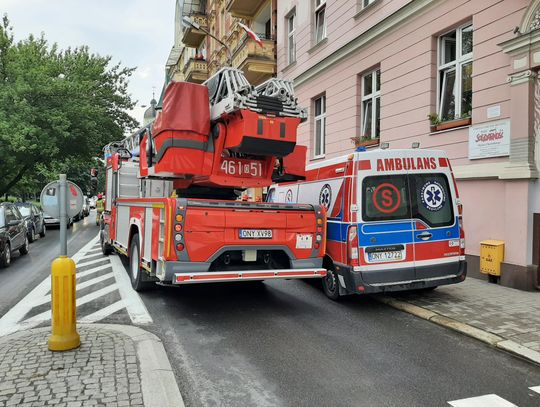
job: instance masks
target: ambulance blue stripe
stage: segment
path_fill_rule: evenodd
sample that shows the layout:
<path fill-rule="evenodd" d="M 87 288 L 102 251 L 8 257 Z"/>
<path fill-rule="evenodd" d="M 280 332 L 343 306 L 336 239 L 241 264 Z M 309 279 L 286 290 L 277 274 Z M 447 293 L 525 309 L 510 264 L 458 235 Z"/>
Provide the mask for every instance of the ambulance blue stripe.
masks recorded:
<path fill-rule="evenodd" d="M 406 221 L 394 222 L 387 222 L 375 223 L 363 224 L 361 231 L 366 234 L 375 233 L 381 233 L 405 231 L 410 231 L 412 228 L 412 223 L 410 219 Z"/>

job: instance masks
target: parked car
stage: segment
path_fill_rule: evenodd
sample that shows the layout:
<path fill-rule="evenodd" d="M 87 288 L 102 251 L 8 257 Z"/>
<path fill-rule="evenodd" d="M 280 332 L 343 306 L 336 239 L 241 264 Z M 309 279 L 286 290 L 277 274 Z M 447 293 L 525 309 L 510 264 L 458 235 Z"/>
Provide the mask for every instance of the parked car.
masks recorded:
<path fill-rule="evenodd" d="M 43 219 L 44 217 L 44 223 L 48 226 L 60 226 L 60 221 L 58 218 L 54 218 L 51 216 L 45 213 L 44 214 Z M 73 218 L 69 218 L 68 221 L 67 228 L 69 229 L 73 224 Z"/>
<path fill-rule="evenodd" d="M 97 198 L 95 196 L 90 198 L 89 199 L 90 209 L 95 209 L 96 207 L 96 202 Z"/>
<path fill-rule="evenodd" d="M 27 254 L 29 249 L 29 241 L 27 233 L 26 223 L 16 206 L 10 203 L 0 203 L 0 267 L 7 267 L 11 264 L 12 252 L 19 249 L 20 254 L 23 255 Z"/>
<path fill-rule="evenodd" d="M 28 238 L 30 243 L 36 240 L 38 233 L 40 237 L 45 237 L 46 233 L 46 226 L 43 217 L 43 211 L 35 205 L 31 203 L 15 203 L 19 211 L 23 217 L 26 223 Z"/>

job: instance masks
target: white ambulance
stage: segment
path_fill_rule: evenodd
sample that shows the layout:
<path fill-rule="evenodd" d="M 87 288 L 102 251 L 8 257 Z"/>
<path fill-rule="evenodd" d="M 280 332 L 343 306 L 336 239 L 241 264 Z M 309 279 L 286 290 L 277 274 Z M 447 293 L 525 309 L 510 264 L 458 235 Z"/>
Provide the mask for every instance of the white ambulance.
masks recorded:
<path fill-rule="evenodd" d="M 326 208 L 328 216 L 325 267 L 329 271 L 323 282 L 324 293 L 330 298 L 336 300 L 342 295 L 384 292 L 417 289 L 432 289 L 438 286 L 462 282 L 466 276 L 465 244 L 462 220 L 462 208 L 449 160 L 443 151 L 418 149 L 379 149 L 368 151 L 357 151 L 348 155 L 308 165 L 305 181 L 273 185 L 269 190 L 267 200 L 271 202 L 320 204 Z"/>

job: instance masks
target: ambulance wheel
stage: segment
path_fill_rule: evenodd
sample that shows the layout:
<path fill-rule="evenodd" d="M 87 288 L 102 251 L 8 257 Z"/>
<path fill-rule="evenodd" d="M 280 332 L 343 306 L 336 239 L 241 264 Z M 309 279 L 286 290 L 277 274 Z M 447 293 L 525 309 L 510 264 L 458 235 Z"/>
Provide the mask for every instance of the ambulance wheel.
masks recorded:
<path fill-rule="evenodd" d="M 130 249 L 129 264 L 129 268 L 131 283 L 134 290 L 138 292 L 144 291 L 148 287 L 148 283 L 143 280 L 143 272 L 141 266 L 140 252 L 139 237 L 136 233 L 132 238 Z"/>
<path fill-rule="evenodd" d="M 329 268 L 327 270 L 327 274 L 322 280 L 323 291 L 327 297 L 334 301 L 338 301 L 340 297 L 339 290 L 339 284 L 338 275 L 336 271 Z"/>

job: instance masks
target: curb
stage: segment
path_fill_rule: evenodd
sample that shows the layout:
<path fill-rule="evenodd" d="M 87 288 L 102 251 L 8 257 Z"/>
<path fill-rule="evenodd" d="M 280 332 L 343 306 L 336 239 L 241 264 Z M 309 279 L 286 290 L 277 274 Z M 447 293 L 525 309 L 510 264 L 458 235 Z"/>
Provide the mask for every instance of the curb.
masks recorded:
<path fill-rule="evenodd" d="M 461 333 L 481 341 L 489 345 L 516 355 L 530 362 L 540 365 L 540 352 L 535 351 L 517 343 L 497 335 L 445 316 L 419 306 L 415 305 L 388 297 L 372 297 L 378 301 L 394 308 L 405 312 L 434 323 Z"/>
<path fill-rule="evenodd" d="M 84 325 L 103 329 L 117 331 L 131 338 L 135 343 L 140 366 L 141 378 L 141 388 L 145 407 L 184 407 L 183 399 L 177 384 L 176 379 L 163 345 L 162 341 L 155 335 L 147 331 L 137 327 L 129 325 L 103 324 L 92 323 Z"/>

